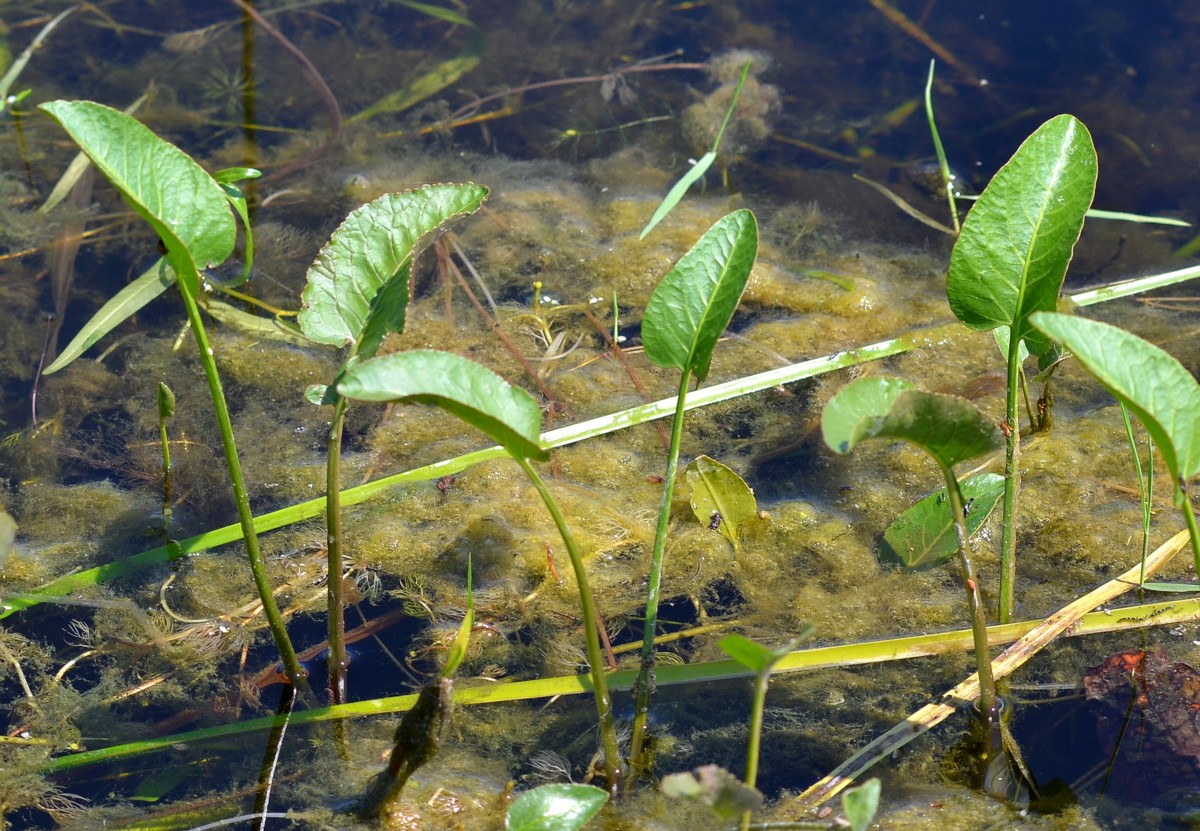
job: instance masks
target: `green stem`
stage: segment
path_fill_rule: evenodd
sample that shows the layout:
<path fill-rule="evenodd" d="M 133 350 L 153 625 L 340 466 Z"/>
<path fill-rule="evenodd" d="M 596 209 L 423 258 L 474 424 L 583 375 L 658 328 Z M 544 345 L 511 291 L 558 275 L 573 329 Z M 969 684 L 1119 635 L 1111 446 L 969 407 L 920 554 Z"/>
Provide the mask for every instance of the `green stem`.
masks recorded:
<path fill-rule="evenodd" d="M 654 644 L 660 595 L 662 566 L 676 478 L 690 373 L 683 373 L 677 395 L 661 503 L 649 575 L 644 623 L 643 644 L 639 672 L 635 686 L 635 706 L 630 751 L 632 773 L 631 781 L 643 772 L 647 766 L 643 753 L 648 727 L 649 707 L 655 684 L 654 674 L 655 658 Z"/>
<path fill-rule="evenodd" d="M 346 702 L 346 676 L 347 662 L 344 638 L 344 583 L 342 577 L 342 546 L 340 456 L 345 411 L 349 400 L 339 396 L 335 404 L 329 433 L 327 457 L 326 501 L 327 553 L 328 668 L 332 703 L 337 704 Z"/>
<path fill-rule="evenodd" d="M 191 274 L 180 274 L 177 280 L 205 373 L 212 398 L 247 554 L 257 591 L 271 632 L 288 678 L 308 699 L 311 695 L 305 672 L 299 663 L 274 597 L 254 527 L 254 520 L 236 446 L 230 417 L 212 349 L 208 341 L 193 289 L 200 281 L 194 269 Z"/>
<path fill-rule="evenodd" d="M 958 482 L 950 467 L 942 465 L 951 511 L 953 517 L 964 582 L 967 592 L 974 648 L 980 688 L 979 707 L 980 716 L 989 734 L 999 726 L 999 712 L 988 644 L 987 625 L 980 590 L 969 554 L 969 535 L 967 530 L 964 504 Z"/>
<path fill-rule="evenodd" d="M 1145 585 L 1145 565 L 1149 552 L 1149 534 L 1151 518 L 1152 498 L 1152 491 L 1148 489 L 1146 476 L 1139 455 L 1135 436 L 1129 412 L 1124 402 L 1118 402 L 1136 476 L 1138 481 L 1142 512 L 1143 537 L 1142 554 L 1142 568 L 1139 578 L 1139 585 Z M 1150 463 L 1152 476 L 1152 441 L 1150 447 Z"/>
<path fill-rule="evenodd" d="M 1020 445 L 1020 428 L 1018 412 L 1021 368 L 1019 350 L 1021 339 L 1010 330 L 1005 424 L 1007 425 L 1005 458 L 1001 553 L 1000 558 L 1000 583 L 998 603 L 998 619 L 1001 624 L 1009 622 L 1013 613 L 1016 572 L 1016 537 L 1017 509 L 1020 485 L 1019 467 Z"/>
<path fill-rule="evenodd" d="M 757 773 L 760 753 L 761 735 L 766 696 L 771 669 L 770 667 L 764 671 L 756 674 L 755 679 L 747 749 L 747 760 L 744 783 L 753 789 L 756 785 Z M 741 817 L 741 830 L 745 831 L 749 828 L 751 812 L 747 810 Z"/>
<path fill-rule="evenodd" d="M 1186 481 L 1181 478 L 1177 485 L 1184 515 L 1189 532 L 1190 540 L 1194 558 L 1195 569 L 1198 579 L 1200 579 L 1200 529 L 1198 529 L 1195 514 L 1191 502 Z"/>
<path fill-rule="evenodd" d="M 598 614 L 588 580 L 582 555 L 561 511 L 542 478 L 526 458 L 514 457 L 538 492 L 551 515 L 567 549 L 576 578 L 580 598 L 589 667 L 598 715 L 604 766 L 609 794 L 616 797 L 621 787 L 623 775 L 621 755 L 617 738 L 611 698 L 605 674 L 597 624 Z"/>
<path fill-rule="evenodd" d="M 342 544 L 340 454 L 342 442 L 345 411 L 349 400 L 338 396 L 330 426 L 327 454 L 326 508 L 327 546 L 327 605 L 328 677 L 332 705 L 347 703 L 347 674 L 348 660 L 345 647 L 343 563 Z M 335 744 L 342 759 L 349 759 L 349 745 L 339 720 L 335 725 Z"/>

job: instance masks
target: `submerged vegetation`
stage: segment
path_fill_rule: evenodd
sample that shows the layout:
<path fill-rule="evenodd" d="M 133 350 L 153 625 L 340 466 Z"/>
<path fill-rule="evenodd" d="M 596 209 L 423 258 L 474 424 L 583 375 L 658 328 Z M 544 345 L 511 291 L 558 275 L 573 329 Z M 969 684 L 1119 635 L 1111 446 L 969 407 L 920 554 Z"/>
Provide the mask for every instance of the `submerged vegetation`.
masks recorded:
<path fill-rule="evenodd" d="M 0 748 L 0 827 L 193 828 L 224 822 L 384 828 L 850 827 L 906 827 L 936 803 L 947 826 L 1104 827 L 1136 812 L 1181 813 L 1190 773 L 1136 785 L 1110 716 L 1133 677 L 1155 704 L 1141 718 L 1165 761 L 1193 765 L 1194 737 L 1178 734 L 1190 679 L 1200 546 L 1189 486 L 1200 470 L 1195 342 L 1188 298 L 1140 303 L 1127 295 L 1195 276 L 1166 262 L 1189 231 L 1096 219 L 1092 204 L 1158 214 L 1163 194 L 1124 185 L 1129 169 L 1164 187 L 1123 100 L 1086 113 L 1073 97 L 1043 100 L 1031 121 L 1018 83 L 994 83 L 935 39 L 943 10 L 917 22 L 886 3 L 788 23 L 817 33 L 813 49 L 796 49 L 772 4 L 646 4 L 626 19 L 604 4 L 234 3 L 221 12 L 123 4 L 6 22 L 8 43 L 30 45 L 0 81 L 7 98 L 0 321 L 5 393 L 0 400 L 0 680 L 9 703 Z M 917 92 L 939 99 L 938 176 L 930 197 L 900 173 L 929 154 Z M 951 208 L 947 237 L 897 215 L 850 176 L 861 173 L 921 217 Z M 90 86 L 61 59 L 99 44 L 121 60 Z M 1031 705 L 1035 687 L 1087 690 L 1108 712 Z M 865 74 L 831 77 L 827 50 L 852 31 Z M 974 205 L 949 184 L 946 152 L 977 163 Z M 1138 585 L 1189 594 L 1167 603 L 1113 601 Z M 1148 439 L 1160 477 L 1133 476 L 1127 456 Z M 1167 271 L 1134 285 L 1081 289 L 1081 280 Z M 1051 730 L 1075 736 L 1077 763 L 1053 758 Z M 918 735 L 917 751 L 877 765 Z M 673 37 L 689 44 L 682 53 L 656 54 Z M 928 49 L 948 68 L 926 74 Z"/>

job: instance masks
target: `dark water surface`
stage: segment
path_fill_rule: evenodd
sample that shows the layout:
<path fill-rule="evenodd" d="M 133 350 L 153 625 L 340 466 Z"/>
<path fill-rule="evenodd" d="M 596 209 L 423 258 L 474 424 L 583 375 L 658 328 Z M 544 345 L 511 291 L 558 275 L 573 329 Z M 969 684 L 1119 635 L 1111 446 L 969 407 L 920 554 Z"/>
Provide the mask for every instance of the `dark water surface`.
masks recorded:
<path fill-rule="evenodd" d="M 493 189 L 485 212 L 456 225 L 443 257 L 420 255 L 407 330 L 387 348 L 446 348 L 482 362 L 542 398 L 549 429 L 673 395 L 677 380 L 631 348 L 623 365 L 604 338 L 615 328 L 636 347 L 642 310 L 657 281 L 716 218 L 739 206 L 755 210 L 763 237 L 756 271 L 706 386 L 946 323 L 945 273 L 953 240 L 907 215 L 851 174 L 872 178 L 941 223 L 949 210 L 926 186 L 933 146 L 920 102 L 931 57 L 938 57 L 933 95 L 943 144 L 964 184 L 978 191 L 1039 123 L 1067 111 L 1088 125 L 1100 159 L 1096 207 L 1194 221 L 1200 216 L 1200 14 L 1190 2 L 900 3 L 904 25 L 868 2 L 462 2 L 431 10 L 403 2 L 259 2 L 256 7 L 312 68 L 232 3 L 107 1 L 74 11 L 45 41 L 10 90 L 32 90 L 0 122 L 0 508 L 18 523 L 15 547 L 0 563 L 0 595 L 7 603 L 48 582 L 228 525 L 236 519 L 204 381 L 179 300 L 169 291 L 57 374 L 34 379 L 109 298 L 156 260 L 156 239 L 103 180 L 46 214 L 37 212 L 76 151 L 35 104 L 87 97 L 135 114 L 210 169 L 250 164 L 266 175 L 250 185 L 257 254 L 247 300 L 214 295 L 260 323 L 217 318 L 210 325 L 257 514 L 307 502 L 323 493 L 328 411 L 303 401 L 304 387 L 331 379 L 339 357 L 325 348 L 275 338 L 271 314 L 296 310 L 311 259 L 348 212 L 378 195 L 436 181 L 476 181 Z M 153 565 L 6 616 L 0 624 L 0 818 L 14 828 L 188 828 L 253 811 L 267 740 L 263 730 L 192 742 L 43 776 L 54 758 L 270 715 L 279 696 L 272 651 L 240 545 L 204 544 L 205 552 Z M 705 453 L 736 469 L 755 489 L 763 515 L 742 527 L 739 550 L 693 517 L 685 484 L 676 499 L 660 620 L 667 632 L 716 623 L 718 628 L 662 646 L 665 662 L 719 661 L 718 635 L 736 630 L 774 647 L 811 622 L 822 644 L 962 628 L 967 619 L 957 572 L 947 568 L 908 576 L 876 561 L 875 541 L 897 513 L 937 487 L 939 474 L 917 451 L 880 445 L 835 458 L 816 430 L 822 406 L 851 376 L 839 371 L 689 413 L 683 461 Z M 479 628 L 459 688 L 574 674 L 585 666 L 577 599 L 556 531 L 514 464 L 497 460 L 393 488 L 347 512 L 348 576 L 353 587 L 351 697 L 356 702 L 411 693 L 438 668 L 465 608 L 466 558 L 473 562 Z M 1171 662 L 1195 663 L 1200 639 L 1191 623 L 1057 643 L 1017 673 L 1012 728 L 1047 799 L 1030 813 L 999 804 L 971 787 L 966 715 L 952 719 L 884 765 L 880 828 L 1104 828 L 1189 826 L 1200 739 L 1150 737 L 1135 694 L 1126 721 L 1070 695 L 1109 654 L 1160 649 Z M 1043 617 L 1138 560 L 1142 515 L 1119 414 L 1096 385 L 1071 363 L 1059 372 L 1055 431 L 1026 446 L 1017 617 Z M 591 700 L 569 697 L 459 708 L 441 755 L 414 778 L 391 828 L 502 828 L 506 788 L 585 775 L 596 751 Z M 769 694 L 760 782 L 766 823 L 800 818 L 793 797 L 853 752 L 972 671 L 968 654 L 779 676 Z M 591 577 L 622 668 L 633 667 L 648 562 L 665 458 L 661 433 L 646 425 L 558 449 L 546 470 L 588 553 Z M 327 724 L 288 729 L 269 810 L 299 812 L 295 825 L 344 828 L 355 822 L 332 809 L 378 769 L 396 723 L 394 714 L 350 721 L 351 759 L 337 759 Z M 711 763 L 744 771 L 748 682 L 730 681 L 661 689 L 655 704 L 661 774 Z M 344 449 L 345 487 L 483 448 L 485 440 L 431 409 L 353 406 Z M 314 511 L 263 538 L 293 637 L 323 688 L 324 529 Z M 1068 291 L 1187 266 L 1192 228 L 1089 220 L 1065 285 Z M 990 336 L 959 329 L 855 373 L 889 373 L 970 398 L 993 418 L 1003 414 L 1003 365 Z M 1185 285 L 1087 310 L 1151 339 L 1197 371 L 1196 291 Z M 745 60 L 752 68 L 713 169 L 645 241 L 638 235 L 665 192 L 711 145 Z M 591 828 L 719 827 L 706 809 L 665 805 L 647 787 Z M 0 4 L 9 51 L 18 55 L 64 3 Z M 169 383 L 179 404 L 167 427 L 175 466 L 165 529 L 156 388 Z M 1155 546 L 1183 526 L 1161 469 L 1151 538 Z M 975 552 L 985 587 L 996 583 L 996 519 Z M 1187 682 L 1172 706 L 1195 713 Z M 1190 572 L 1183 555 L 1166 570 L 1177 580 Z"/>

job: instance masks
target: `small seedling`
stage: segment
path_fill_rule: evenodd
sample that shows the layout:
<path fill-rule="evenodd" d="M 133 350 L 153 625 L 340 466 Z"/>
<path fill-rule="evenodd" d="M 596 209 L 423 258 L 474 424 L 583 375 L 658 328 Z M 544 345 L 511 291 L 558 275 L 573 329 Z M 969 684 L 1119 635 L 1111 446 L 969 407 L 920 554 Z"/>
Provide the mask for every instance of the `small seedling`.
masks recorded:
<path fill-rule="evenodd" d="M 1029 316 L 1037 311 L 1053 311 L 1096 187 L 1096 152 L 1086 128 L 1071 115 L 1061 115 L 1047 121 L 1032 134 L 996 174 L 969 213 L 952 252 L 946 291 L 951 309 L 962 323 L 975 330 L 990 331 L 1002 326 L 1009 328 L 1005 425 L 1006 452 L 999 602 L 999 620 L 1008 623 L 1013 610 L 1016 566 L 1016 526 L 1019 473 L 1020 430 L 1018 410 L 1022 386 L 1020 350 L 1023 342 L 1031 355 L 1045 356 L 1050 348 L 1048 340 L 1030 325 Z"/>
<path fill-rule="evenodd" d="M 202 292 L 201 270 L 224 262 L 233 252 L 237 227 L 230 211 L 229 181 L 250 171 L 236 170 L 219 183 L 180 149 L 160 138 L 134 118 L 102 105 L 85 101 L 54 101 L 39 106 L 59 123 L 138 214 L 150 224 L 165 251 L 152 280 L 141 283 L 158 283 L 147 301 L 175 282 L 181 293 L 211 395 L 246 550 L 259 598 L 286 672 L 292 683 L 308 695 L 308 686 L 277 605 L 261 552 L 225 397 L 212 348 L 204 328 L 196 297 Z M 232 200 L 240 216 L 246 216 L 238 197 Z M 88 324 L 96 332 L 102 327 Z"/>
<path fill-rule="evenodd" d="M 653 552 L 647 583 L 647 597 L 640 668 L 635 687 L 635 707 L 630 756 L 634 777 L 650 765 L 642 753 L 647 731 L 655 661 L 654 644 L 670 509 L 674 494 L 687 393 L 692 377 L 700 384 L 707 378 L 715 345 L 730 322 L 746 286 L 757 255 L 758 235 L 756 217 L 748 210 L 738 210 L 718 220 L 661 280 L 648 302 L 641 325 L 645 355 L 659 367 L 677 369 L 681 371 Z"/>
<path fill-rule="evenodd" d="M 747 751 L 745 785 L 751 788 L 756 788 L 760 750 L 761 734 L 767 689 L 771 673 L 776 663 L 797 647 L 799 643 L 811 634 L 813 628 L 810 624 L 780 649 L 771 650 L 741 635 L 731 634 L 720 639 L 718 646 L 734 660 L 754 673 L 755 677 Z M 750 813 L 747 809 L 741 816 L 741 825 L 743 831 L 749 827 Z"/>
<path fill-rule="evenodd" d="M 953 468 L 958 463 L 987 454 L 998 448 L 1000 439 L 995 425 L 971 403 L 963 399 L 917 391 L 911 383 L 900 379 L 869 377 L 853 382 L 838 392 L 822 412 L 822 429 L 826 444 L 837 453 L 845 454 L 862 441 L 874 438 L 906 441 L 926 451 L 941 470 L 955 531 L 955 540 L 968 602 L 980 688 L 979 713 L 990 735 L 994 726 L 998 726 L 999 708 L 992 676 L 985 617 L 980 587 L 970 557 L 966 502 Z"/>

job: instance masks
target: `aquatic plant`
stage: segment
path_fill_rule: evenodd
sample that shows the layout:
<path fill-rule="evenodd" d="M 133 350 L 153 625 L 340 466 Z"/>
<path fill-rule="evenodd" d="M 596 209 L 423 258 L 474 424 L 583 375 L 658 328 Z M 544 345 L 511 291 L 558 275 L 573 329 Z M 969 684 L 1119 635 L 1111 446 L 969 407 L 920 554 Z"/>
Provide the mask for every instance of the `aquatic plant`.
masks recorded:
<path fill-rule="evenodd" d="M 331 384 L 311 386 L 305 395 L 312 404 L 334 406 L 328 437 L 326 489 L 329 673 L 333 704 L 346 702 L 346 665 L 343 614 L 343 537 L 341 515 L 341 458 L 344 418 L 348 400 L 337 392 L 337 383 L 350 367 L 375 356 L 386 335 L 403 332 L 406 320 L 412 264 L 420 241 L 451 220 L 476 211 L 488 193 L 485 187 L 468 184 L 433 185 L 381 197 L 355 210 L 341 223 L 308 271 L 297 324 L 310 341 L 346 348 L 346 358 Z"/>
<path fill-rule="evenodd" d="M 196 299 L 203 289 L 201 270 L 224 262 L 233 251 L 237 232 L 230 203 L 245 220 L 245 205 L 239 194 L 229 197 L 230 182 L 249 173 L 239 169 L 225 173 L 221 184 L 178 148 L 159 137 L 131 117 L 105 106 L 87 101 L 53 101 L 39 107 L 57 121 L 137 213 L 151 225 L 164 249 L 163 257 L 152 271 L 158 294 L 175 282 L 180 291 L 211 395 L 246 550 L 259 598 L 288 677 L 301 690 L 309 689 L 277 605 L 261 553 L 221 380 Z M 253 255 L 248 241 L 247 259 Z"/>
<path fill-rule="evenodd" d="M 997 702 L 987 638 L 985 613 L 980 586 L 970 556 L 967 517 L 970 510 L 953 469 L 955 465 L 991 452 L 999 446 L 999 432 L 993 423 L 971 403 L 960 398 L 917 391 L 912 383 L 899 379 L 871 377 L 860 379 L 846 386 L 827 404 L 822 414 L 822 432 L 827 445 L 838 454 L 845 454 L 862 441 L 875 438 L 906 441 L 922 449 L 936 462 L 945 482 L 945 504 L 953 523 L 957 551 L 967 598 L 980 686 L 979 714 L 989 729 L 998 727 L 1000 708 Z"/>
<path fill-rule="evenodd" d="M 347 399 L 436 405 L 485 433 L 519 464 L 551 514 L 570 557 L 580 597 L 588 661 L 599 722 L 604 765 L 609 793 L 615 793 L 623 782 L 623 766 L 616 733 L 611 698 L 607 686 L 597 624 L 598 617 L 582 553 L 559 506 L 530 460 L 546 460 L 549 454 L 540 444 L 541 413 L 536 401 L 523 390 L 509 385 L 504 379 L 484 367 L 456 354 L 426 350 L 413 350 L 373 358 L 351 366 L 337 382 L 337 393 Z"/>
<path fill-rule="evenodd" d="M 637 685 L 630 755 L 634 776 L 648 769 L 651 761 L 642 755 L 647 735 L 650 701 L 654 685 L 654 646 L 662 573 L 688 390 L 694 376 L 698 386 L 707 377 L 714 347 L 729 324 L 744 291 L 757 255 L 758 235 L 755 215 L 744 208 L 719 219 L 662 279 L 647 304 L 642 323 L 642 335 L 646 356 L 658 366 L 681 370 L 653 552 L 648 576 L 643 641 Z"/>
<path fill-rule="evenodd" d="M 1095 149 L 1084 125 L 1068 114 L 1049 119 L 1027 139 L 995 175 L 968 214 L 952 252 L 946 288 L 950 308 L 964 325 L 983 332 L 1002 328 L 1007 332 L 1006 349 L 1007 374 L 1004 431 L 1006 443 L 998 619 L 1006 623 L 1012 615 L 1016 574 L 1017 506 L 1020 487 L 1019 455 L 1021 430 L 1018 410 L 1024 382 L 1021 355 L 1022 344 L 1047 367 L 1055 359 L 1050 342 L 1030 324 L 1030 314 L 1054 310 L 1073 251 L 1095 191 L 1097 164 Z"/>

